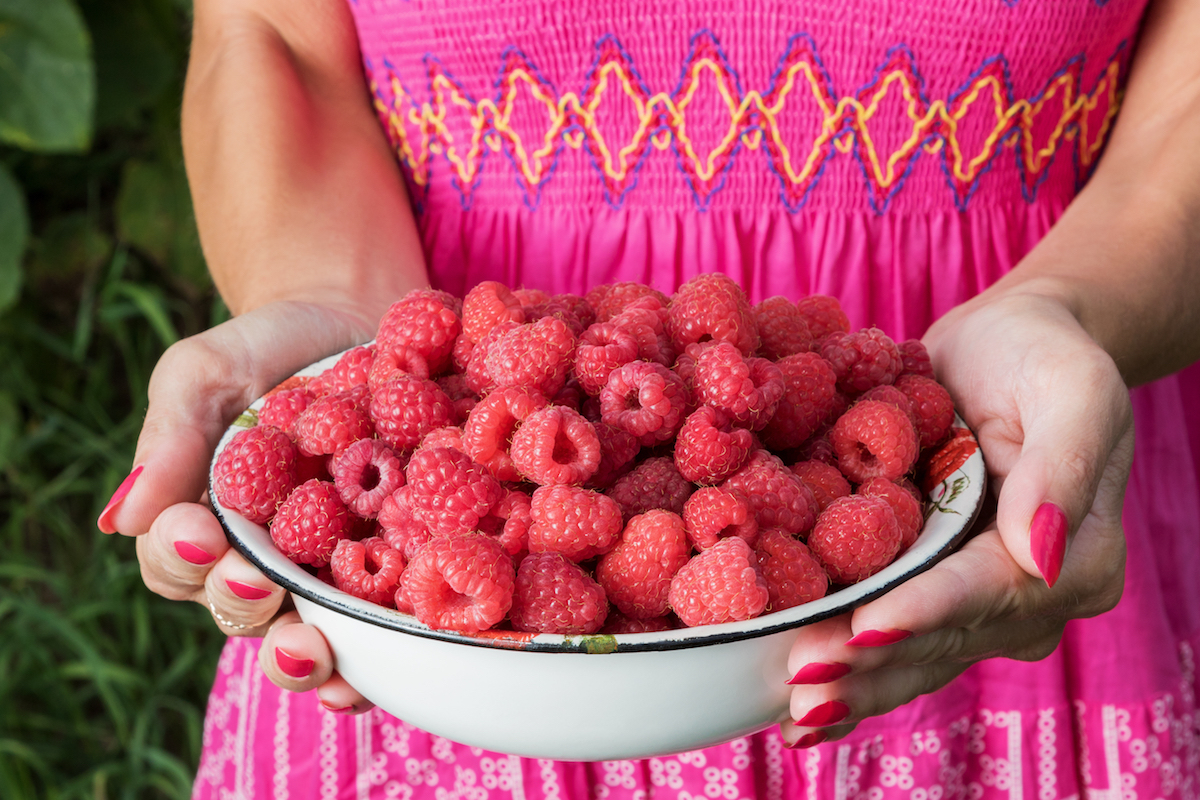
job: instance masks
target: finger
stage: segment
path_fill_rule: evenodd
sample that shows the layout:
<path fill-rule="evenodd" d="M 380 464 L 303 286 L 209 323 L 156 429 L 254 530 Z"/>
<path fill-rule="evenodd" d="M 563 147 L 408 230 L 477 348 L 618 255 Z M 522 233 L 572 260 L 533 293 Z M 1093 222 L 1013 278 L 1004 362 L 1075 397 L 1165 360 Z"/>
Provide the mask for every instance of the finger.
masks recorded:
<path fill-rule="evenodd" d="M 252 565 L 234 550 L 229 549 L 207 574 L 204 585 L 205 599 L 215 620 L 224 632 L 230 635 L 251 636 L 262 636 L 281 606 L 286 594 L 284 589 L 271 583 Z"/>
<path fill-rule="evenodd" d="M 193 503 L 180 503 L 167 508 L 156 518 L 147 535 L 138 537 L 136 547 L 143 581 L 150 590 L 169 599 L 180 600 L 199 600 L 209 572 L 230 548 L 219 522 L 206 507 Z"/>
<path fill-rule="evenodd" d="M 346 714 L 358 714 L 371 710 L 375 706 L 352 687 L 335 671 L 329 679 L 319 687 L 317 691 L 319 700 L 322 706 L 333 713 Z"/>
<path fill-rule="evenodd" d="M 286 690 L 300 692 L 314 689 L 329 680 L 333 673 L 333 657 L 327 642 L 317 628 L 302 622 L 298 613 L 292 610 L 280 616 L 271 624 L 259 651 L 260 666 L 272 683 Z"/>
<path fill-rule="evenodd" d="M 970 664 L 942 661 L 933 664 L 908 666 L 873 671 L 867 674 L 849 676 L 829 684 L 797 687 L 792 692 L 789 709 L 797 732 L 788 734 L 798 738 L 814 730 L 856 724 L 867 718 L 885 714 L 921 695 L 936 691 L 963 672 Z"/>
<path fill-rule="evenodd" d="M 846 737 L 855 730 L 858 724 L 846 724 L 829 726 L 824 728 L 813 728 L 798 726 L 790 722 L 780 723 L 780 734 L 784 741 L 784 745 L 789 749 L 806 749 L 827 742 L 837 741 Z"/>

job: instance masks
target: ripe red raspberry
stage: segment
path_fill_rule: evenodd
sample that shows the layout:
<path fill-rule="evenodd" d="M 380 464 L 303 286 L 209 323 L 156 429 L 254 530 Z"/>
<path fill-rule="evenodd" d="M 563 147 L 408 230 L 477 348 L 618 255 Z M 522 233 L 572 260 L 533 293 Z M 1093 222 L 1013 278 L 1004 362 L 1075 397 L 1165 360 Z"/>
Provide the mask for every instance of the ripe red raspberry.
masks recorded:
<path fill-rule="evenodd" d="M 903 366 L 899 351 L 892 339 L 878 328 L 868 328 L 856 332 L 830 336 L 821 345 L 821 354 L 832 366 L 837 376 L 837 385 L 841 391 L 851 394 L 861 393 L 877 385 L 893 383 Z"/>
<path fill-rule="evenodd" d="M 421 357 L 434 375 L 449 369 L 454 344 L 462 329 L 457 309 L 461 307 L 453 297 L 444 292 L 430 289 L 412 290 L 387 310 L 379 324 L 376 340 L 379 354 L 390 352 L 403 348 L 410 349 Z"/>
<path fill-rule="evenodd" d="M 278 428 L 261 425 L 238 432 L 218 456 L 213 468 L 213 483 L 217 500 L 224 506 L 237 512 L 250 521 L 260 525 L 269 522 L 278 507 L 298 484 L 297 465 L 300 455 L 290 438 Z"/>
<path fill-rule="evenodd" d="M 514 629 L 520 631 L 567 635 L 595 634 L 603 625 L 608 615 L 608 603 L 603 588 L 580 567 L 557 552 L 532 553 L 521 561 L 516 573 L 514 597 L 509 617 Z"/>
<path fill-rule="evenodd" d="M 702 352 L 697 359 L 693 381 L 697 400 L 729 414 L 734 424 L 754 430 L 761 430 L 774 414 L 785 389 L 783 374 L 772 362 L 761 358 L 745 358 L 732 343 L 722 342 Z"/>
<path fill-rule="evenodd" d="M 762 613 L 769 599 L 768 588 L 759 568 L 754 552 L 744 539 L 737 537 L 723 539 L 710 548 L 693 557 L 675 575 L 671 582 L 668 603 L 685 625 L 691 627 L 752 619 Z"/>
<path fill-rule="evenodd" d="M 504 322 L 524 323 L 525 315 L 518 298 L 503 284 L 493 281 L 485 281 L 478 284 L 469 291 L 463 301 L 462 324 L 463 332 L 475 342 L 481 342 L 496 324 Z"/>
<path fill-rule="evenodd" d="M 290 435 L 294 435 L 295 420 L 314 399 L 304 386 L 299 386 L 294 388 L 273 393 L 266 396 L 258 414 L 258 423 L 275 427 Z"/>
<path fill-rule="evenodd" d="M 880 385 L 872 388 L 858 397 L 856 402 L 871 400 L 889 403 L 906 412 L 916 425 L 916 420 L 913 415 L 911 403 L 908 397 L 894 385 Z"/>
<path fill-rule="evenodd" d="M 528 534 L 532 522 L 532 498 L 524 492 L 516 489 L 507 489 L 502 499 L 489 510 L 488 514 L 481 519 L 478 527 L 481 533 L 495 537 L 514 558 L 521 553 L 529 550 Z"/>
<path fill-rule="evenodd" d="M 607 424 L 625 431 L 636 437 L 643 446 L 651 446 L 671 439 L 682 425 L 688 401 L 688 392 L 682 380 L 661 364 L 637 361 L 613 370 L 600 396 L 602 420 Z"/>
<path fill-rule="evenodd" d="M 766 611 L 773 612 L 785 610 L 824 597 L 828 590 L 828 578 L 823 568 L 806 545 L 782 531 L 773 530 L 762 532 L 755 548 L 758 563 L 767 585 L 769 599 Z"/>
<path fill-rule="evenodd" d="M 306 388 L 317 397 L 347 391 L 359 386 L 367 385 L 376 350 L 373 345 L 355 347 L 343 353 L 335 364 L 310 381 Z"/>
<path fill-rule="evenodd" d="M 813 295 L 797 301 L 797 308 L 805 318 L 814 344 L 832 334 L 849 332 L 851 328 L 847 317 L 836 298 L 825 295 Z"/>
<path fill-rule="evenodd" d="M 413 347 L 406 345 L 394 345 L 391 349 L 378 351 L 367 376 L 367 384 L 372 392 L 378 391 L 382 385 L 397 377 L 407 376 L 424 379 L 430 378 L 430 368 L 425 358 Z"/>
<path fill-rule="evenodd" d="M 621 509 L 613 499 L 594 491 L 570 486 L 541 486 L 533 493 L 531 511 L 532 524 L 529 530 L 528 546 L 531 553 L 556 552 L 575 562 L 587 560 L 610 550 L 619 539 L 622 529 Z"/>
<path fill-rule="evenodd" d="M 874 478 L 862 484 L 858 489 L 858 494 L 866 496 L 879 497 L 887 501 L 895 514 L 901 533 L 900 551 L 906 550 L 917 540 L 924 525 L 924 512 L 921 502 L 906 488 L 883 478 Z"/>
<path fill-rule="evenodd" d="M 405 470 L 413 516 L 426 525 L 435 536 L 460 534 L 477 529 L 480 520 L 503 496 L 503 488 L 484 468 L 459 451 L 449 448 L 428 448 L 416 452 Z"/>
<path fill-rule="evenodd" d="M 469 388 L 477 394 L 484 395 L 491 391 L 496 386 L 489 368 L 488 354 L 495 345 L 508 333 L 520 327 L 520 323 L 507 321 L 495 325 L 484 338 L 471 347 L 468 361 L 463 372 Z"/>
<path fill-rule="evenodd" d="M 694 381 L 696 365 L 701 354 L 709 348 L 716 346 L 719 342 L 712 340 L 691 344 L 684 351 L 678 355 L 673 371 L 683 380 L 689 392 L 694 395 L 695 387 Z"/>
<path fill-rule="evenodd" d="M 547 405 L 545 398 L 539 393 L 518 387 L 507 387 L 493 392 L 478 402 L 472 410 L 463 426 L 463 450 L 477 462 L 484 465 L 498 480 L 513 482 L 522 479 L 511 458 L 509 450 L 514 430 L 531 414 Z"/>
<path fill-rule="evenodd" d="M 786 356 L 811 351 L 813 338 L 804 315 L 790 300 L 781 296 L 775 296 L 755 305 L 752 310 L 761 340 L 759 351 L 761 356 L 776 361 Z"/>
<path fill-rule="evenodd" d="M 574 366 L 575 374 L 584 390 L 590 395 L 597 396 L 605 386 L 611 371 L 638 359 L 638 342 L 631 333 L 618 327 L 610 322 L 593 324 L 579 339 Z"/>
<path fill-rule="evenodd" d="M 552 300 L 546 302 L 523 306 L 526 316 L 526 323 L 532 323 L 544 318 L 549 317 L 559 320 L 571 331 L 572 335 L 578 338 L 587 329 L 567 306 Z"/>
<path fill-rule="evenodd" d="M 607 286 L 598 287 L 588 294 L 587 298 L 596 310 L 596 319 L 600 322 L 606 322 L 622 312 L 628 306 L 645 298 L 652 298 L 662 308 L 666 308 L 671 300 L 661 292 L 649 286 L 634 282 L 620 282 Z"/>
<path fill-rule="evenodd" d="M 797 454 L 798 459 L 804 461 L 817 461 L 836 466 L 838 461 L 830 439 L 832 424 L 820 428 L 800 448 Z"/>
<path fill-rule="evenodd" d="M 778 528 L 793 534 L 801 534 L 811 529 L 816 517 L 816 501 L 810 489 L 775 456 L 761 449 L 752 453 L 746 465 L 722 484 L 725 489 L 738 491 L 746 497 L 753 508 L 760 529 Z"/>
<path fill-rule="evenodd" d="M 687 537 L 695 548 L 702 551 L 708 549 L 724 538 L 734 536 L 744 539 L 751 547 L 755 544 L 759 530 L 754 511 L 749 502 L 740 492 L 727 490 L 717 487 L 704 487 L 697 490 L 689 497 L 684 506 L 683 515 Z"/>
<path fill-rule="evenodd" d="M 838 419 L 831 431 L 831 443 L 837 456 L 839 469 L 853 482 L 862 483 L 876 476 L 896 480 L 909 472 L 915 463 L 919 452 L 917 433 L 907 413 L 889 403 L 868 400 L 856 404 Z"/>
<path fill-rule="evenodd" d="M 853 495 L 837 500 L 821 514 L 808 540 L 809 549 L 822 564 L 833 583 L 844 584 L 855 584 L 889 565 L 899 551 L 901 543 L 901 531 L 891 506 L 883 498 L 858 495 Z"/>
<path fill-rule="evenodd" d="M 446 426 L 441 428 L 434 429 L 423 436 L 417 449 L 436 447 L 448 447 L 468 454 L 463 441 L 463 430 L 457 426 Z"/>
<path fill-rule="evenodd" d="M 585 484 L 586 488 L 607 489 L 621 476 L 627 472 L 636 458 L 641 448 L 637 439 L 630 434 L 601 422 L 593 422 L 601 447 L 600 463 L 596 471 Z"/>
<path fill-rule="evenodd" d="M 931 379 L 935 378 L 930 356 L 927 350 L 921 341 L 917 339 L 911 339 L 896 343 L 900 353 L 903 365 L 901 376 L 908 375 L 917 375 Z"/>
<path fill-rule="evenodd" d="M 568 379 L 561 389 L 549 400 L 552 405 L 565 406 L 574 410 L 579 410 L 585 398 L 590 398 L 581 388 L 577 379 L 572 377 Z"/>
<path fill-rule="evenodd" d="M 949 433 L 954 421 L 954 406 L 948 391 L 934 379 L 915 375 L 901 375 L 894 386 L 908 398 L 919 436 L 920 448 L 925 449 L 940 443 Z"/>
<path fill-rule="evenodd" d="M 708 406 L 702 406 L 688 416 L 677 437 L 674 449 L 674 462 L 680 473 L 688 480 L 702 485 L 719 483 L 742 467 L 754 448 L 753 436 L 749 430 L 733 427 L 724 414 Z"/>
<path fill-rule="evenodd" d="M 672 614 L 646 619 L 632 619 L 614 610 L 609 613 L 607 621 L 600 632 L 613 635 L 661 632 L 678 629 L 680 625 Z"/>
<path fill-rule="evenodd" d="M 665 326 L 666 309 L 654 310 L 642 307 L 630 307 L 613 317 L 609 322 L 633 336 L 638 346 L 637 359 L 651 361 L 669 367 L 675 362 L 676 353 Z"/>
<path fill-rule="evenodd" d="M 522 287 L 511 290 L 514 296 L 528 311 L 528 307 L 550 302 L 551 297 L 545 290 Z"/>
<path fill-rule="evenodd" d="M 402 553 L 392 548 L 381 538 L 371 537 L 358 542 L 346 539 L 338 542 L 331 556 L 330 565 L 335 587 L 354 596 L 385 607 L 395 607 L 394 597 L 405 562 Z"/>
<path fill-rule="evenodd" d="M 687 562 L 690 548 L 687 542 L 682 518 L 677 514 L 659 509 L 640 514 L 629 521 L 619 543 L 599 560 L 596 569 L 596 580 L 604 589 L 610 601 L 622 614 L 635 619 L 645 619 L 663 616 L 667 612 L 671 578 Z"/>
<path fill-rule="evenodd" d="M 409 487 L 403 486 L 386 498 L 378 514 L 377 521 L 380 528 L 380 534 L 391 547 L 402 552 L 408 561 L 432 538 L 428 527 L 413 516 Z"/>
<path fill-rule="evenodd" d="M 341 498 L 354 513 L 365 519 L 374 519 L 378 514 L 385 499 L 404 483 L 403 465 L 400 460 L 386 443 L 377 439 L 362 439 L 346 448 L 339 456 L 334 471 L 334 481 Z"/>
<path fill-rule="evenodd" d="M 695 487 L 678 471 L 671 457 L 653 457 L 647 459 L 632 470 L 616 480 L 606 494 L 617 502 L 626 521 L 632 517 L 654 509 L 664 509 L 681 515 L 685 503 Z"/>
<path fill-rule="evenodd" d="M 379 437 L 401 454 L 410 452 L 417 446 L 424 435 L 435 429 L 453 425 L 455 421 L 452 402 L 437 384 L 430 380 L 405 376 L 395 378 L 381 386 L 373 395 L 370 402 L 370 414 Z"/>
<path fill-rule="evenodd" d="M 784 380 L 784 391 L 775 413 L 762 431 L 763 440 L 772 450 L 786 450 L 800 446 L 823 424 L 832 419 L 837 403 L 836 376 L 831 365 L 815 353 L 800 353 L 783 358 L 775 363 Z"/>
<path fill-rule="evenodd" d="M 594 474 L 600 463 L 600 443 L 592 424 L 576 411 L 562 406 L 548 406 L 529 414 L 513 434 L 509 457 L 519 473 L 529 480 L 540 485 L 561 484 L 581 485 Z"/>
<path fill-rule="evenodd" d="M 352 537 L 356 525 L 353 516 L 338 494 L 334 484 L 311 479 L 293 490 L 279 507 L 270 526 L 271 537 L 278 549 L 293 562 L 320 567 L 327 564 L 338 541 Z"/>
<path fill-rule="evenodd" d="M 465 373 L 468 367 L 476 342 L 463 332 L 455 341 L 451 357 L 454 371 L 458 373 Z"/>
<path fill-rule="evenodd" d="M 751 355 L 759 346 L 759 337 L 751 308 L 741 288 L 729 277 L 719 274 L 704 274 L 691 279 L 682 285 L 675 294 L 669 306 L 668 333 L 677 352 L 681 352 L 690 344 L 707 339 L 729 342 L 735 346 L 745 355 Z"/>
<path fill-rule="evenodd" d="M 817 513 L 824 511 L 836 498 L 851 495 L 851 486 L 838 468 L 831 464 L 816 460 L 808 460 L 792 464 L 791 469 L 812 492 L 817 503 Z"/>
<path fill-rule="evenodd" d="M 469 533 L 464 536 L 436 537 L 412 559 L 402 577 L 402 594 L 411 605 L 418 620 L 434 629 L 448 629 L 466 633 L 476 633 L 491 628 L 504 619 L 512 605 L 515 580 L 515 571 L 510 557 L 499 542 L 485 535 Z"/>
<path fill-rule="evenodd" d="M 296 442 L 301 452 L 306 455 L 330 455 L 340 452 L 357 440 L 373 437 L 375 430 L 367 406 L 369 395 L 364 385 L 353 390 L 326 395 L 311 402 L 295 421 Z"/>
<path fill-rule="evenodd" d="M 553 317 L 544 317 L 532 323 L 518 326 L 505 334 L 488 348 L 484 365 L 495 387 L 518 386 L 537 390 L 547 397 L 553 397 L 564 385 L 573 362 L 576 339 L 575 334 L 560 320 Z"/>
<path fill-rule="evenodd" d="M 457 373 L 452 373 L 438 378 L 434 381 L 446 394 L 452 402 L 455 413 L 455 417 L 459 420 L 466 420 L 471 411 L 481 398 L 469 388 L 465 375 Z"/>
<path fill-rule="evenodd" d="M 567 293 L 560 293 L 551 297 L 551 302 L 559 304 L 567 308 L 581 324 L 585 330 L 596 322 L 596 310 L 587 299 L 578 295 Z"/>

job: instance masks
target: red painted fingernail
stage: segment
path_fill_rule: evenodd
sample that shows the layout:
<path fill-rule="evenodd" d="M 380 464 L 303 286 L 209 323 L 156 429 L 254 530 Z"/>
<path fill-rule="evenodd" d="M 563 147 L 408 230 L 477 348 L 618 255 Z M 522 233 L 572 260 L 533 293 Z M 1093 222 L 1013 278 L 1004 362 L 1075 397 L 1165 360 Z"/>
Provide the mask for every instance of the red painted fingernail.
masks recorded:
<path fill-rule="evenodd" d="M 109 518 L 115 508 L 129 493 L 143 470 L 143 466 L 139 464 L 118 487 L 98 517 L 97 526 L 101 531 L 107 534 L 113 534 L 115 530 Z"/>
<path fill-rule="evenodd" d="M 1045 502 L 1035 512 L 1030 528 L 1032 557 L 1048 586 L 1053 587 L 1059 576 L 1065 553 L 1068 528 L 1067 518 L 1063 510 L 1053 503 Z"/>
<path fill-rule="evenodd" d="M 316 662 L 312 659 L 302 659 L 294 657 L 282 649 L 277 647 L 275 650 L 276 661 L 281 670 L 288 675 L 298 679 L 307 677 L 312 671 Z"/>
<path fill-rule="evenodd" d="M 812 747 L 825 741 L 828 737 L 827 733 L 823 731 L 814 731 L 800 737 L 796 742 L 785 746 L 789 749 L 803 749 Z"/>
<path fill-rule="evenodd" d="M 835 724 L 845 719 L 849 714 L 850 709 L 847 704 L 836 700 L 832 700 L 817 706 L 811 710 L 801 719 L 795 722 L 796 726 L 811 727 L 821 727 Z"/>
<path fill-rule="evenodd" d="M 331 713 L 340 714 L 345 714 L 353 712 L 355 708 L 355 705 L 339 706 L 335 706 L 328 702 L 322 699 L 320 700 L 320 704 L 323 708 Z"/>
<path fill-rule="evenodd" d="M 270 591 L 253 586 L 237 581 L 227 579 L 226 582 L 231 591 L 240 598 L 248 600 L 257 600 L 270 596 Z"/>
<path fill-rule="evenodd" d="M 847 645 L 863 647 L 874 647 L 890 645 L 904 640 L 913 636 L 913 632 L 909 631 L 896 629 L 887 631 L 869 630 L 861 632 L 847 641 Z"/>
<path fill-rule="evenodd" d="M 215 560 L 215 556 L 195 545 L 185 541 L 175 541 L 174 547 L 180 557 L 192 564 L 199 565 L 205 565 L 210 563 Z"/>
<path fill-rule="evenodd" d="M 826 663 L 814 662 L 802 667 L 786 684 L 791 685 L 821 684 L 831 682 L 844 676 L 851 671 L 851 667 L 843 663 Z"/>

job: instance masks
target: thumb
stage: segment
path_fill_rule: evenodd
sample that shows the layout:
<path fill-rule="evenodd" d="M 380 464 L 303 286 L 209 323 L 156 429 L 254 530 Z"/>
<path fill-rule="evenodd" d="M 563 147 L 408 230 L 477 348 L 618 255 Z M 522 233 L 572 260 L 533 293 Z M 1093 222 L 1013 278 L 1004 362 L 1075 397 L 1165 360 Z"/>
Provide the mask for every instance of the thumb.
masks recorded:
<path fill-rule="evenodd" d="M 147 415 L 137 445 L 133 469 L 97 521 L 101 531 L 143 535 L 162 511 L 175 503 L 199 501 L 207 486 L 209 463 L 216 445 L 229 424 L 259 396 L 306 365 L 369 338 L 369 325 L 353 315 L 315 304 L 282 302 L 264 306 L 169 347 L 156 366 L 149 383 Z"/>

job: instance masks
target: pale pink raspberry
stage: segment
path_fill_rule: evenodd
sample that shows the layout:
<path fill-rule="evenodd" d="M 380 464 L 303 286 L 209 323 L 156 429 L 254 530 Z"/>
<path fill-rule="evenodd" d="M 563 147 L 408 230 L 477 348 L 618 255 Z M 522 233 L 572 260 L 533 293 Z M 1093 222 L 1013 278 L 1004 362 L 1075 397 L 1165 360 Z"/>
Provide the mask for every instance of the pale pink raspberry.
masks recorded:
<path fill-rule="evenodd" d="M 558 553 L 532 553 L 522 560 L 517 570 L 510 620 L 515 630 L 539 633 L 567 635 L 595 634 L 604 625 L 608 612 L 608 603 L 603 588 L 586 572 L 577 565 Z"/>
<path fill-rule="evenodd" d="M 754 511 L 749 502 L 740 492 L 714 487 L 702 487 L 694 492 L 685 503 L 683 513 L 685 527 L 689 540 L 697 550 L 706 550 L 722 539 L 732 536 L 740 537 L 753 547 L 758 536 L 758 525 Z"/>
<path fill-rule="evenodd" d="M 746 620 L 756 617 L 763 612 L 769 599 L 768 588 L 759 568 L 754 552 L 744 539 L 732 537 L 723 539 L 710 548 L 695 556 L 677 572 L 671 582 L 668 601 L 671 608 L 685 625 L 690 627 Z"/>
<path fill-rule="evenodd" d="M 682 425 L 688 401 L 688 392 L 682 380 L 661 364 L 638 361 L 613 370 L 600 396 L 602 420 L 607 424 L 632 434 L 646 447 L 670 440 Z"/>
<path fill-rule="evenodd" d="M 610 550 L 618 541 L 623 527 L 620 507 L 610 498 L 597 492 L 577 487 L 557 485 L 540 487 L 533 493 L 531 511 L 532 524 L 529 530 L 528 544 L 531 553 L 556 552 L 575 562 L 587 560 Z"/>
<path fill-rule="evenodd" d="M 690 548 L 686 539 L 683 521 L 679 515 L 663 510 L 653 510 L 640 515 L 629 521 L 619 543 L 601 558 L 596 568 L 596 580 L 604 589 L 611 603 L 625 616 L 636 619 L 662 617 L 668 610 L 668 596 L 673 576 L 687 562 Z"/>
<path fill-rule="evenodd" d="M 517 427 L 534 412 L 546 406 L 547 402 L 540 393 L 519 387 L 507 387 L 493 392 L 475 405 L 463 426 L 463 448 L 477 463 L 484 464 L 499 481 L 520 481 L 521 476 L 510 455 L 510 447 L 513 435 Z"/>

